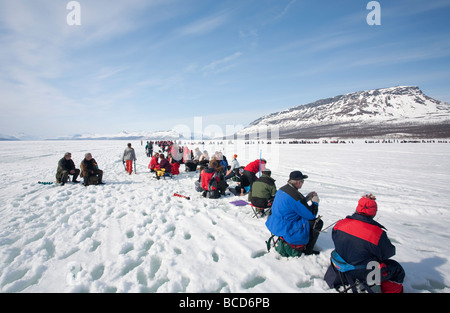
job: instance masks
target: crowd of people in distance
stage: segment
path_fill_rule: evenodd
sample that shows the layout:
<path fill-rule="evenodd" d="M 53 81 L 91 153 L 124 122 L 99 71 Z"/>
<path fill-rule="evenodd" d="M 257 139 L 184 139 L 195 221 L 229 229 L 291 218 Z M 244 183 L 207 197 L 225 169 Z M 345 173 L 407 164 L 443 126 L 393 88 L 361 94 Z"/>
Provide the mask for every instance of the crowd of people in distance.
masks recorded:
<path fill-rule="evenodd" d="M 171 141 L 149 141 L 145 147 L 146 155 L 151 158 L 148 168 L 158 178 L 180 174 L 180 164 L 184 164 L 186 172 L 196 172 L 198 167 L 199 175 L 195 182 L 195 190 L 207 199 L 217 199 L 230 193 L 236 196 L 248 196 L 249 203 L 262 217 L 268 212 L 265 225 L 272 235 L 266 243 L 269 251 L 272 243 L 278 253 L 285 257 L 298 257 L 302 255 L 316 255 L 321 253 L 314 247 L 323 228 L 323 222 L 318 214 L 320 198 L 314 190 L 305 196 L 300 191 L 308 176 L 297 170 L 291 172 L 285 185 L 278 189 L 265 159 L 257 159 L 244 166 L 240 165 L 237 154 L 233 155 L 230 164 L 223 152 L 217 151 L 211 156 L 205 149 L 202 153 L 198 147 L 192 150 Z M 399 263 L 391 259 L 395 254 L 395 248 L 390 241 L 384 227 L 373 219 L 378 209 L 375 197 L 371 194 L 363 196 L 359 201 L 355 213 L 337 222 L 332 231 L 332 238 L 335 248 L 331 255 L 331 262 L 324 278 L 330 288 L 339 288 L 354 280 L 364 283 L 372 270 L 367 266 L 372 262 L 377 262 L 380 275 L 378 284 L 380 292 L 403 293 L 403 283 L 405 272 Z M 56 178 L 57 183 L 64 185 L 72 177 L 72 182 L 79 183 L 78 176 L 82 177 L 84 186 L 102 184 L 103 171 L 99 169 L 97 163 L 91 153 L 87 153 L 77 169 L 68 151 L 58 163 Z M 131 175 L 133 171 L 133 164 L 137 159 L 134 149 L 129 142 L 123 153 L 122 161 L 126 172 Z M 237 186 L 231 188 L 227 180 L 235 181 Z M 159 147 L 158 152 L 153 151 Z"/>

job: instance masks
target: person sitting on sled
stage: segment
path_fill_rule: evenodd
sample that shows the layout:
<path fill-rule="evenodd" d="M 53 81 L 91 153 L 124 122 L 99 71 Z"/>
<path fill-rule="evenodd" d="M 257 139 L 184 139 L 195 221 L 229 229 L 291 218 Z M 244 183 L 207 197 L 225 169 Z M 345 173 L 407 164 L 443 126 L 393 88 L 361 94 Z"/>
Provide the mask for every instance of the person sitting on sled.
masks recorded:
<path fill-rule="evenodd" d="M 323 221 L 317 218 L 319 199 L 316 192 L 311 192 L 305 197 L 298 191 L 303 185 L 304 181 L 308 176 L 299 171 L 294 171 L 290 173 L 288 183 L 277 191 L 272 206 L 271 214 L 266 221 L 266 226 L 273 235 L 281 237 L 283 243 L 288 245 L 298 251 L 297 257 L 303 253 L 307 255 L 314 254 L 319 254 L 319 252 L 313 249 L 323 226 Z M 312 200 L 312 205 L 307 203 Z"/>
<path fill-rule="evenodd" d="M 171 171 L 172 167 L 168 159 L 166 159 L 164 154 L 162 153 L 158 155 L 160 159 L 159 166 L 160 170 L 163 170 L 164 168 L 165 174 L 171 174 Z"/>
<path fill-rule="evenodd" d="M 68 180 L 69 179 L 69 175 L 73 175 L 73 179 L 71 180 L 75 183 L 79 183 L 76 178 L 80 175 L 80 170 L 76 168 L 74 163 L 71 157 L 72 157 L 70 152 L 66 152 L 63 158 L 59 160 L 57 170 L 56 177 L 56 181 L 57 183 L 61 183 L 61 185 L 64 185 Z"/>
<path fill-rule="evenodd" d="M 380 271 L 380 284 L 382 293 L 399 293 L 403 292 L 403 282 L 405 273 L 401 265 L 390 258 L 394 256 L 396 251 L 395 247 L 389 240 L 384 227 L 373 219 L 377 212 L 377 205 L 375 196 L 371 194 L 363 196 L 359 201 L 355 213 L 336 223 L 332 232 L 332 237 L 335 247 L 335 251 L 342 260 L 356 269 L 345 272 L 353 278 L 362 281 L 366 281 L 368 275 L 373 269 L 367 266 L 369 262 L 374 261 L 379 265 L 377 267 Z M 325 278 L 330 288 L 339 285 L 334 267 L 330 265 Z"/>

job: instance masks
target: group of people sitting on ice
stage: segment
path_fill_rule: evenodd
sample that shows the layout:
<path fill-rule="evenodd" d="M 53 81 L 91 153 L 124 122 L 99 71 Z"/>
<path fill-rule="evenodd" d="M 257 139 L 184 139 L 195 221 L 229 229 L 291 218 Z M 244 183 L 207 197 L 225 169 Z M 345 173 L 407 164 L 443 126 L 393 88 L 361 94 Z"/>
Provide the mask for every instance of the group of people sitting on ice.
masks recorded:
<path fill-rule="evenodd" d="M 73 160 L 70 152 L 66 152 L 63 158 L 59 160 L 57 168 L 56 177 L 56 182 L 61 185 L 63 185 L 69 181 L 70 176 L 72 176 L 72 182 L 77 183 L 81 182 L 77 180 L 78 176 L 82 177 L 84 181 L 83 182 L 84 186 L 103 184 L 102 179 L 103 175 L 103 171 L 99 169 L 96 160 L 93 158 L 91 153 L 86 153 L 84 158 L 80 164 L 80 169 L 77 169 Z"/>
<path fill-rule="evenodd" d="M 304 196 L 300 191 L 308 176 L 297 170 L 290 173 L 286 184 L 278 190 L 264 159 L 257 159 L 244 166 L 240 166 L 236 153 L 229 165 L 227 159 L 220 151 L 210 157 L 206 150 L 202 154 L 198 148 L 193 151 L 173 145 L 167 156 L 162 152 L 153 155 L 149 165 L 150 170 L 157 173 L 157 177 L 168 175 L 179 174 L 180 163 L 184 163 L 187 171 L 195 171 L 200 166 L 200 174 L 195 183 L 196 189 L 206 198 L 216 199 L 226 194 L 227 190 L 236 195 L 247 195 L 251 205 L 263 215 L 266 209 L 269 213 L 265 225 L 272 235 L 266 243 L 269 250 L 273 246 L 280 255 L 286 257 L 294 257 L 320 254 L 314 248 L 323 227 L 323 222 L 318 214 L 320 200 L 318 194 L 313 191 Z M 403 292 L 404 269 L 399 263 L 391 259 L 397 252 L 388 237 L 385 228 L 374 219 L 378 209 L 375 197 L 371 194 L 361 197 L 354 213 L 335 223 L 332 232 L 332 238 L 335 248 L 331 254 L 330 264 L 324 278 L 330 288 L 340 288 L 356 290 L 356 286 L 362 284 L 369 292 L 374 290 L 385 293 Z M 90 153 L 85 153 L 85 159 L 80 163 L 81 171 L 76 168 L 69 152 L 58 162 L 56 178 L 61 185 L 68 181 L 69 175 L 73 176 L 73 182 L 77 182 L 78 175 L 84 178 L 84 184 L 102 184 L 103 171 L 98 169 L 97 163 Z M 127 172 L 132 173 L 132 161 L 137 160 L 133 149 L 129 143 L 123 154 L 123 161 Z M 378 278 L 372 286 L 367 285 L 369 275 L 373 275 Z M 238 183 L 236 187 L 230 189 L 227 182 L 230 178 Z"/>
<path fill-rule="evenodd" d="M 239 166 L 237 155 L 233 156 L 232 166 L 225 168 L 221 162 L 221 155 L 216 153 L 207 165 L 203 165 L 200 170 L 200 176 L 195 186 L 206 198 L 218 198 L 225 193 L 228 186 L 227 179 L 234 178 L 238 181 L 238 186 L 232 192 L 237 195 L 248 194 L 248 199 L 253 207 L 262 211 L 268 208 L 270 213 L 265 224 L 272 235 L 267 243 L 268 249 L 273 245 L 280 254 L 285 257 L 293 257 L 303 255 L 315 255 L 321 253 L 314 248 L 323 227 L 323 222 L 318 214 L 319 202 L 319 196 L 314 190 L 305 196 L 299 192 L 308 176 L 297 170 L 290 173 L 287 184 L 277 190 L 274 180 L 271 176 L 271 171 L 266 168 L 267 161 L 259 158 L 243 167 Z M 331 255 L 331 262 L 324 278 L 330 288 L 342 288 L 357 291 L 356 285 L 368 292 L 398 293 L 403 292 L 404 269 L 399 263 L 391 259 L 395 254 L 395 248 L 388 238 L 384 227 L 373 219 L 377 212 L 376 198 L 371 194 L 362 196 L 359 201 L 355 213 L 337 222 L 332 231 L 332 238 L 335 248 Z M 374 275 L 379 279 L 371 285 L 367 283 L 369 275 Z M 372 269 L 367 264 L 376 264 Z"/>

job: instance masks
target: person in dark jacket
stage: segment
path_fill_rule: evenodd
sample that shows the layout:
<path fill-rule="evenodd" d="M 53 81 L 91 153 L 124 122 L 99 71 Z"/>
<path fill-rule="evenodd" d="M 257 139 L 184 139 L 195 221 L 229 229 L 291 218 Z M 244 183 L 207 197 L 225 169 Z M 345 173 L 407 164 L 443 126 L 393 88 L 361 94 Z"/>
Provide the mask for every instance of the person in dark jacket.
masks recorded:
<path fill-rule="evenodd" d="M 260 208 L 267 208 L 271 206 L 277 190 L 275 183 L 275 181 L 271 176 L 271 171 L 268 169 L 264 169 L 262 173 L 261 177 L 256 180 L 253 184 L 252 188 L 248 195 L 248 199 L 253 206 Z"/>
<path fill-rule="evenodd" d="M 250 184 L 246 176 L 243 175 L 244 167 L 242 166 L 235 172 L 236 174 L 235 176 L 237 181 L 237 185 L 233 188 L 229 188 L 229 191 L 233 193 L 234 195 L 239 196 L 243 196 L 249 193 L 250 189 Z"/>
<path fill-rule="evenodd" d="M 319 254 L 319 252 L 313 249 L 323 226 L 323 221 L 317 218 L 319 198 L 316 192 L 311 192 L 305 197 L 298 191 L 303 185 L 304 181 L 308 176 L 299 171 L 294 171 L 290 173 L 288 183 L 277 191 L 272 207 L 271 214 L 267 220 L 266 225 L 268 229 L 273 235 L 281 237 L 287 244 L 295 246 L 303 246 L 304 254 L 308 255 L 313 254 Z M 312 204 L 307 203 L 312 200 Z"/>
<path fill-rule="evenodd" d="M 79 176 L 80 172 L 80 170 L 76 168 L 74 163 L 71 157 L 72 157 L 70 152 L 66 152 L 63 158 L 59 160 L 57 169 L 56 178 L 57 183 L 61 183 L 61 185 L 64 185 L 68 180 L 69 179 L 69 175 L 73 175 L 72 181 L 75 183 L 79 183 L 79 181 L 77 181 L 77 177 Z"/>
<path fill-rule="evenodd" d="M 402 284 L 404 279 L 405 273 L 400 264 L 390 258 L 394 256 L 396 251 L 395 247 L 390 241 L 383 226 L 377 222 L 373 220 L 377 212 L 377 204 L 374 196 L 372 194 L 363 196 L 358 202 L 358 205 L 354 214 L 338 222 L 334 227 L 332 233 L 332 237 L 335 247 L 335 251 L 341 259 L 355 268 L 347 272 L 352 277 L 360 280 L 365 281 L 372 270 L 372 267 L 367 268 L 368 263 L 374 261 L 379 264 L 381 289 L 382 293 L 391 293 L 402 292 L 403 288 Z M 329 285 L 333 285 L 330 278 L 326 279 Z"/>
<path fill-rule="evenodd" d="M 166 159 L 164 154 L 162 153 L 160 154 L 159 155 L 160 159 L 159 166 L 161 170 L 164 169 L 166 174 L 171 174 L 171 171 L 172 167 L 168 159 Z"/>
<path fill-rule="evenodd" d="M 84 158 L 80 165 L 81 171 L 81 175 L 84 179 L 84 185 L 86 186 L 94 184 L 94 185 L 99 184 L 105 184 L 102 182 L 103 172 L 103 171 L 98 168 L 98 165 L 95 159 L 93 158 L 91 153 L 86 153 Z"/>

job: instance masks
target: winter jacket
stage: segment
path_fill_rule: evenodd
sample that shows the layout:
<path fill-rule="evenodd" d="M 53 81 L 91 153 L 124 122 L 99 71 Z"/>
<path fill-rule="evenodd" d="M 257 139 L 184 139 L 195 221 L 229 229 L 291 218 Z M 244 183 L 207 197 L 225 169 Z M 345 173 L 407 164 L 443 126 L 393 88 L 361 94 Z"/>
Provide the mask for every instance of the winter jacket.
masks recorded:
<path fill-rule="evenodd" d="M 150 163 L 148 167 L 148 168 L 152 170 L 156 170 L 156 169 L 159 165 L 158 160 L 158 156 L 153 156 L 151 159 Z"/>
<path fill-rule="evenodd" d="M 97 163 L 95 159 L 93 158 L 90 160 L 89 161 L 84 158 L 80 165 L 81 173 L 80 177 L 89 177 L 89 176 L 97 174 L 99 171 Z M 93 170 L 93 174 L 92 172 Z"/>
<path fill-rule="evenodd" d="M 260 168 L 260 160 L 258 159 L 248 164 L 244 169 L 244 171 L 248 171 L 253 173 L 255 174 L 259 172 Z M 265 164 L 266 164 L 263 160 L 261 163 L 261 170 L 262 172 L 265 168 Z"/>
<path fill-rule="evenodd" d="M 180 173 L 179 169 L 180 165 L 178 162 L 175 162 L 171 164 L 171 174 L 175 175 L 179 175 Z"/>
<path fill-rule="evenodd" d="M 225 175 L 228 169 L 228 163 L 226 157 L 225 158 L 223 155 L 222 160 L 219 161 L 219 166 L 222 166 L 223 170 L 223 172 Z"/>
<path fill-rule="evenodd" d="M 283 237 L 286 242 L 293 245 L 304 245 L 309 242 L 310 226 L 309 221 L 315 219 L 318 211 L 318 205 L 316 202 L 309 206 L 305 198 L 296 188 L 289 184 L 287 184 L 277 191 L 272 207 L 272 213 L 266 221 L 266 226 L 272 234 Z"/>
<path fill-rule="evenodd" d="M 63 158 L 59 160 L 57 170 L 57 174 L 56 174 L 58 177 L 61 176 L 63 171 L 67 171 L 69 174 L 71 170 L 75 170 L 75 165 L 72 159 L 66 160 L 64 156 Z"/>
<path fill-rule="evenodd" d="M 262 174 L 262 176 L 253 183 L 251 190 L 248 196 L 248 199 L 254 206 L 262 208 L 267 208 L 269 205 L 269 201 L 272 202 L 275 196 L 277 189 L 275 184 L 275 180 L 266 174 Z"/>
<path fill-rule="evenodd" d="M 202 172 L 200 176 L 201 181 L 201 185 L 203 189 L 203 190 L 208 191 L 213 190 L 217 190 L 218 183 L 219 181 L 219 177 L 217 173 L 215 168 L 210 167 L 206 167 Z"/>
<path fill-rule="evenodd" d="M 124 151 L 122 161 L 130 160 L 133 161 L 137 160 L 134 149 L 130 147 L 127 147 Z"/>
<path fill-rule="evenodd" d="M 373 218 L 355 213 L 338 222 L 334 227 L 332 233 L 332 238 L 334 242 L 336 252 L 348 263 L 356 266 L 361 265 L 366 265 L 371 261 L 381 262 L 390 258 L 395 255 L 395 248 L 388 238 L 383 226 L 373 220 Z"/>
<path fill-rule="evenodd" d="M 230 171 L 234 171 L 234 170 L 239 168 L 240 166 L 238 161 L 236 160 L 238 159 L 233 159 L 231 163 L 231 166 Z"/>
<path fill-rule="evenodd" d="M 167 159 L 164 158 L 163 160 L 162 158 L 159 164 L 160 169 L 165 169 L 165 173 L 169 173 L 169 174 L 171 173 L 171 169 L 172 167 L 170 163 Z"/>

